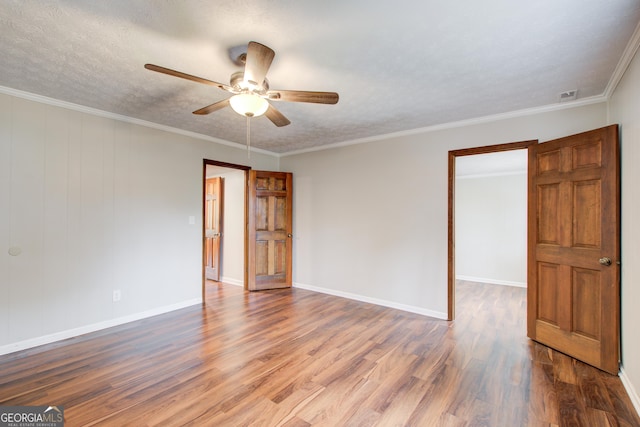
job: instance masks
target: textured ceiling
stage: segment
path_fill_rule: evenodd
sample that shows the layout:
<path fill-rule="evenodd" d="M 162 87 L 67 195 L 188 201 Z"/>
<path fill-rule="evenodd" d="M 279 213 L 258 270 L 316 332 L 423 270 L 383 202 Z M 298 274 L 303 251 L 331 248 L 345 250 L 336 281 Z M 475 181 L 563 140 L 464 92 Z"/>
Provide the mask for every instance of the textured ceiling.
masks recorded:
<path fill-rule="evenodd" d="M 245 119 L 228 108 L 205 116 L 194 116 L 191 112 L 230 95 L 220 89 L 148 71 L 142 65 L 152 63 L 224 83 L 238 67 L 230 61 L 227 49 L 255 40 L 272 48 L 277 54 L 267 75 L 272 89 L 335 91 L 341 95 L 338 105 L 325 105 L 278 102 L 276 106 L 293 124 L 278 129 L 264 117 L 252 119 L 251 132 L 252 145 L 277 154 L 558 103 L 560 92 L 578 89 L 578 99 L 603 96 L 640 19 L 640 0 L 539 0 L 526 2 L 509 0 L 463 0 L 452 2 L 436 0 L 330 0 L 326 1 L 272 0 L 56 0 L 1 0 L 0 5 L 0 86 L 27 92 L 242 144 L 246 141 Z"/>

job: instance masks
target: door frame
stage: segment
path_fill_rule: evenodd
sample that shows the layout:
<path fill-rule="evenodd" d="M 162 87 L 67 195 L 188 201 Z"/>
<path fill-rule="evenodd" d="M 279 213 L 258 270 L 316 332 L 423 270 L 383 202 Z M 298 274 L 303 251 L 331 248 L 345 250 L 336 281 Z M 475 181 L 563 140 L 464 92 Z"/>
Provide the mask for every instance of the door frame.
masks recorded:
<path fill-rule="evenodd" d="M 205 198 L 206 188 L 206 170 L 208 165 L 244 171 L 244 228 L 244 236 L 243 240 L 244 248 L 244 267 L 243 288 L 247 289 L 248 274 L 247 270 L 248 260 L 248 235 L 247 231 L 248 217 L 248 183 L 250 166 L 236 164 L 207 159 L 203 159 L 202 186 L 201 192 L 202 208 L 201 240 L 202 244 L 202 262 L 201 266 L 202 286 L 202 304 L 205 304 L 206 285 L 205 266 L 205 258 L 206 254 L 205 241 L 205 214 L 206 202 Z"/>
<path fill-rule="evenodd" d="M 525 141 L 485 146 L 464 149 L 452 150 L 448 152 L 448 296 L 448 305 L 447 320 L 451 321 L 455 319 L 455 228 L 455 161 L 457 157 L 481 154 L 485 154 L 523 149 L 527 149 L 531 146 L 538 144 L 538 140 L 529 140 Z"/>

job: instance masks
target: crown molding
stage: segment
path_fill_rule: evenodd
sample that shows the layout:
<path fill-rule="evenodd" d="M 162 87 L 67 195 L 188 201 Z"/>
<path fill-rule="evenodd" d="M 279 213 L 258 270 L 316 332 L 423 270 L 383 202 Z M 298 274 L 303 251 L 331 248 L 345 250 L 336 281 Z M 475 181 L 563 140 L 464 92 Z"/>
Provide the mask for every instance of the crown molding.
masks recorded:
<path fill-rule="evenodd" d="M 607 102 L 609 100 L 604 95 L 600 95 L 572 101 L 519 110 L 458 121 L 445 123 L 426 127 L 358 139 L 293 151 L 285 153 L 281 153 L 278 157 L 285 157 L 336 148 L 373 142 L 383 140 L 450 129 L 459 128 L 509 119 L 580 107 L 588 105 Z"/>
<path fill-rule="evenodd" d="M 631 63 L 640 45 L 640 22 L 636 27 L 636 28 L 623 53 L 612 75 L 604 92 L 605 99 L 609 100 L 615 91 L 624 74 Z"/>
<path fill-rule="evenodd" d="M 219 144 L 247 151 L 247 147 L 244 145 L 218 138 L 190 131 L 180 129 L 147 121 L 113 113 L 52 98 L 15 89 L 7 87 L 0 86 L 0 93 L 28 100 L 84 113 L 123 122 L 139 125 L 145 127 L 202 140 Z M 251 152 L 263 154 L 274 157 L 278 157 L 276 153 L 258 148 L 250 147 Z"/>
<path fill-rule="evenodd" d="M 283 157 L 360 144 L 393 138 L 437 131 L 446 129 L 459 128 L 479 124 L 493 122 L 511 118 L 520 117 L 555 111 L 609 101 L 640 46 L 640 23 L 638 23 L 604 91 L 601 95 L 558 104 L 554 104 L 481 117 L 472 119 L 446 123 L 427 127 L 347 141 L 284 153 L 280 153 L 277 157 Z"/>

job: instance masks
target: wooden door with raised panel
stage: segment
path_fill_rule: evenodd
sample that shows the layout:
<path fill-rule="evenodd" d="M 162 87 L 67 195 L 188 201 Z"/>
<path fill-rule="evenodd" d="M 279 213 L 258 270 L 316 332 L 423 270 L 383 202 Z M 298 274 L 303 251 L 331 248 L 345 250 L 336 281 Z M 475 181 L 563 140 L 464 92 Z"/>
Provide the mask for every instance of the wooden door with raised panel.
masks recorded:
<path fill-rule="evenodd" d="M 224 178 L 217 177 L 207 178 L 205 182 L 205 252 L 205 278 L 209 280 L 220 281 L 221 267 L 220 269 L 221 255 L 221 249 L 223 218 L 222 220 L 224 195 Z"/>
<path fill-rule="evenodd" d="M 248 211 L 248 278 L 247 289 L 252 291 L 259 290 L 292 287 L 292 173 L 259 171 L 251 170 L 249 174 Z"/>
<path fill-rule="evenodd" d="M 618 126 L 614 125 L 536 145 L 529 150 L 529 210 L 528 227 L 529 239 L 528 262 L 528 336 L 539 342 L 610 373 L 617 374 L 619 362 L 620 312 L 619 260 L 619 175 Z"/>

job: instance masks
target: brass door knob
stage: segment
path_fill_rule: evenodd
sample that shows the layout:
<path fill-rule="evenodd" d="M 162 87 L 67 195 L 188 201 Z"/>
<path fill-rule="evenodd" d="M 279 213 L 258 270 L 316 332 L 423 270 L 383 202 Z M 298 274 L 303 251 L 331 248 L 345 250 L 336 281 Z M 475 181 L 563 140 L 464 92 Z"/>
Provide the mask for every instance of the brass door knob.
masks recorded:
<path fill-rule="evenodd" d="M 599 259 L 599 263 L 606 266 L 610 266 L 612 264 L 612 260 L 610 258 L 606 257 L 603 257 Z"/>

